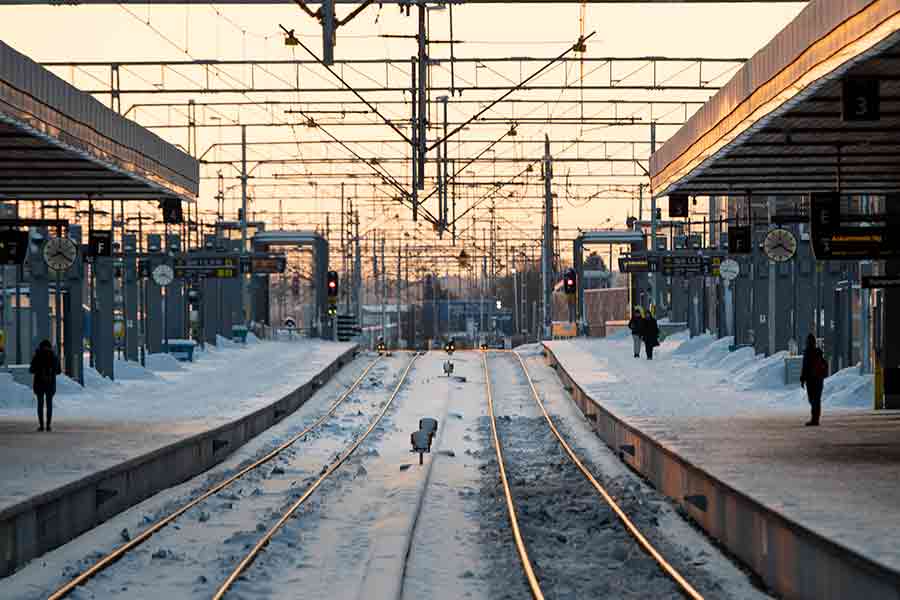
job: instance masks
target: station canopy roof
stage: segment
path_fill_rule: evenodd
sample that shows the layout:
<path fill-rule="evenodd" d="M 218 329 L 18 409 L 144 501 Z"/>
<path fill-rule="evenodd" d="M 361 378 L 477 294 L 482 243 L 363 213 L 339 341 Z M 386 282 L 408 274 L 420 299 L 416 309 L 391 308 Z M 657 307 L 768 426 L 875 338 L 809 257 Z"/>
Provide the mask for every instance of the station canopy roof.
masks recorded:
<path fill-rule="evenodd" d="M 881 194 L 900 191 L 900 0 L 813 0 L 796 18 L 737 72 L 735 76 L 651 157 L 651 189 L 655 196 L 677 193 L 700 195 L 738 195 L 753 194 L 784 195 L 837 190 L 854 194 Z M 842 87 L 845 78 L 873 78 L 880 81 L 880 121 L 845 121 L 842 117 Z"/>
<path fill-rule="evenodd" d="M 12 200 L 79 200 L 91 197 L 100 200 L 159 200 L 164 198 L 195 199 L 199 186 L 199 166 L 197 161 L 148 130 L 114 112 L 89 95 L 82 92 L 7 45 L 0 42 L 0 202 Z"/>

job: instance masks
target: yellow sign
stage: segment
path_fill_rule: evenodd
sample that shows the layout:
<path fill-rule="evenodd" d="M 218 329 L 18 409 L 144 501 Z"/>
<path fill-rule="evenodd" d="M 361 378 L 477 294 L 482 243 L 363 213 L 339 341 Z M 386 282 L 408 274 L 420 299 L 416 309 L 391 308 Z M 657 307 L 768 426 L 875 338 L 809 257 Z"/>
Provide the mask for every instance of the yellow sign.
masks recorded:
<path fill-rule="evenodd" d="M 577 328 L 575 322 L 562 322 L 556 321 L 552 323 L 551 332 L 553 338 L 567 338 L 576 337 L 577 333 Z"/>

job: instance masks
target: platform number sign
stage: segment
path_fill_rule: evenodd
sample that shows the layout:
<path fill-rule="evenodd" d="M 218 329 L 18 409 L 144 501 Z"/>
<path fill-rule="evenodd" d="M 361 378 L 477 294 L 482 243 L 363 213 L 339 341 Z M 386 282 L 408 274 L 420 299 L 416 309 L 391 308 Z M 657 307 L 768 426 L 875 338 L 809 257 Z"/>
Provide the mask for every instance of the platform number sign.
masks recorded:
<path fill-rule="evenodd" d="M 181 224 L 183 221 L 183 217 L 181 201 L 175 198 L 167 198 L 160 203 L 163 215 L 163 220 L 165 224 Z"/>
<path fill-rule="evenodd" d="M 669 194 L 669 218 L 687 218 L 689 215 L 689 198 L 687 194 Z"/>
<path fill-rule="evenodd" d="M 751 241 L 751 230 L 749 226 L 730 226 L 728 232 L 728 250 L 729 254 L 748 254 L 752 252 Z"/>
<path fill-rule="evenodd" d="M 849 78 L 842 81 L 842 121 L 847 122 L 867 122 L 880 120 L 880 80 L 871 78 Z"/>
<path fill-rule="evenodd" d="M 93 230 L 89 236 L 89 256 L 94 257 L 108 257 L 112 255 L 112 230 Z"/>

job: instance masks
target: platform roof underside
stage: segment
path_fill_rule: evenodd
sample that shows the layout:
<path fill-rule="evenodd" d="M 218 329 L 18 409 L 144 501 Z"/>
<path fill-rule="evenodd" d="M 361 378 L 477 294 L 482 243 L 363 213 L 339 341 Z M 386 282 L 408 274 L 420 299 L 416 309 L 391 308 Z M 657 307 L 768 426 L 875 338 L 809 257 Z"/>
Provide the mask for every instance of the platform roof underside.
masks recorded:
<path fill-rule="evenodd" d="M 735 77 L 651 158 L 651 185 L 654 196 L 681 193 L 700 195 L 784 195 L 835 190 L 855 194 L 882 194 L 900 191 L 900 1 L 814 1 L 737 73 Z M 844 122 L 841 113 L 842 80 L 846 77 L 879 78 L 881 119 L 875 122 Z"/>
<path fill-rule="evenodd" d="M 0 42 L 0 201 L 21 200 L 156 200 L 172 197 L 187 201 L 197 198 L 199 184 L 199 167 L 196 160 L 146 129 L 112 111 L 92 97 L 78 90 L 20 53 Z"/>

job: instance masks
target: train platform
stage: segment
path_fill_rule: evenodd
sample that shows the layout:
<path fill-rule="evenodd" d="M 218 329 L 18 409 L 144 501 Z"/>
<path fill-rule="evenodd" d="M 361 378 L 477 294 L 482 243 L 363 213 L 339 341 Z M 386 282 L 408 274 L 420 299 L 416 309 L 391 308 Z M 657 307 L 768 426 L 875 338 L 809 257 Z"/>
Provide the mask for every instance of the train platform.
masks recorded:
<path fill-rule="evenodd" d="M 824 413 L 820 427 L 804 427 L 809 415 L 803 390 L 778 382 L 778 360 L 720 351 L 729 340 L 692 339 L 680 333 L 664 343 L 652 361 L 633 357 L 630 337 L 545 342 L 549 358 L 600 436 L 619 453 L 621 458 L 680 504 L 686 512 L 774 588 L 790 591 L 789 596 L 830 598 L 847 597 L 896 597 L 900 578 L 900 540 L 886 534 L 900 516 L 896 500 L 900 487 L 896 466 L 900 460 L 900 413 L 870 410 L 871 380 L 847 370 L 829 378 L 823 400 Z"/>
<path fill-rule="evenodd" d="M 34 406 L 29 390 L 6 379 L 0 383 L 6 400 L 0 408 L 0 478 L 4 483 L 0 498 L 0 557 L 14 556 L 15 536 L 9 536 L 10 528 L 46 529 L 50 539 L 42 549 L 53 548 L 89 523 L 109 516 L 156 491 L 208 468 L 252 437 L 298 407 L 343 364 L 350 361 L 356 348 L 354 344 L 305 339 L 292 342 L 263 342 L 242 346 L 225 341 L 200 353 L 194 363 L 178 363 L 167 356 L 153 356 L 145 369 L 131 363 L 119 364 L 121 376 L 114 383 L 89 371 L 84 389 L 61 376 L 54 404 L 53 432 L 38 432 Z M 65 531 L 51 532 L 60 520 L 72 518 Z M 36 551 L 19 547 L 20 556 L 38 556 Z M 82 502 L 78 495 L 88 495 L 90 502 Z"/>

